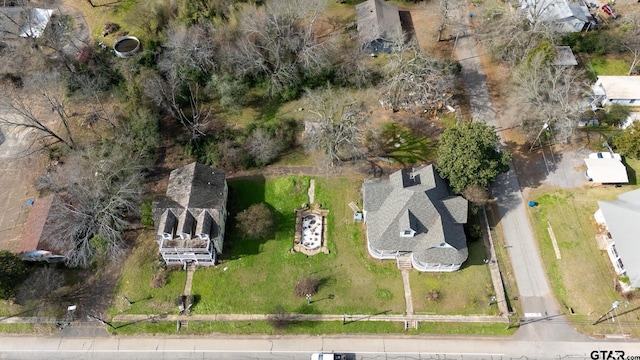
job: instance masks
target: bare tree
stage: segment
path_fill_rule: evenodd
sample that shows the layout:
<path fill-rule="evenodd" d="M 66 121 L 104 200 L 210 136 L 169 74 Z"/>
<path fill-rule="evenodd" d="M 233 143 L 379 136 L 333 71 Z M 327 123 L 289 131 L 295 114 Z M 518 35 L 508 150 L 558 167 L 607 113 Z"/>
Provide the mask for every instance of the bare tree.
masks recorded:
<path fill-rule="evenodd" d="M 137 211 L 137 205 L 141 194 L 142 164 L 134 151 L 115 142 L 106 141 L 92 149 L 76 149 L 70 153 L 64 164 L 46 174 L 40 182 L 40 186 L 59 194 L 59 201 L 55 202 L 50 213 L 52 226 L 47 230 L 52 234 L 50 238 L 56 247 L 69 249 L 66 255 L 66 261 L 71 266 L 87 267 L 98 256 L 113 258 L 120 256 L 124 247 L 123 232 L 128 225 L 126 218 Z"/>
<path fill-rule="evenodd" d="M 20 89 L 15 87 L 5 86 L 0 101 L 0 106 L 5 109 L 0 114 L 0 125 L 28 130 L 36 137 L 31 146 L 36 146 L 35 151 L 57 144 L 62 144 L 71 150 L 76 144 L 74 138 L 70 116 L 65 107 L 64 90 L 59 74 L 55 72 L 33 74 L 24 81 L 24 87 Z M 54 116 L 44 115 L 48 113 L 54 113 Z"/>
<path fill-rule="evenodd" d="M 246 148 L 248 153 L 254 158 L 258 165 L 263 166 L 268 164 L 280 155 L 283 148 L 281 141 L 277 138 L 275 134 L 269 133 L 266 129 L 260 128 L 256 128 L 250 135 L 246 142 Z"/>
<path fill-rule="evenodd" d="M 406 45 L 399 45 L 391 56 L 386 68 L 387 76 L 381 101 L 383 105 L 396 111 L 402 109 L 412 112 L 419 109 L 436 110 L 444 107 L 454 94 L 455 73 L 459 70 L 455 63 L 443 61 L 428 56 L 413 43 Z"/>
<path fill-rule="evenodd" d="M 317 22 L 327 3 L 321 1 L 307 0 L 269 0 L 262 6 L 250 5 L 245 7 L 239 16 L 239 36 L 235 44 L 228 49 L 226 63 L 232 73 L 245 77 L 267 77 L 270 95 L 278 95 L 288 88 L 299 86 L 303 76 L 311 76 L 320 72 L 329 64 L 328 52 L 332 45 L 330 36 L 321 38 L 316 35 L 318 31 Z"/>
<path fill-rule="evenodd" d="M 481 9 L 482 15 L 478 17 L 476 29 L 477 37 L 486 49 L 491 53 L 494 58 L 511 66 L 518 64 L 534 48 L 543 40 L 549 40 L 553 43 L 555 32 L 550 29 L 545 22 L 537 21 L 532 22 L 525 11 L 513 9 L 510 5 L 504 5 L 491 2 L 485 2 Z"/>
<path fill-rule="evenodd" d="M 520 111 L 520 114 L 526 114 L 529 120 L 533 122 L 533 131 L 537 133 L 545 124 L 553 129 L 557 140 L 565 141 L 572 135 L 579 114 L 583 108 L 584 100 L 583 96 L 587 88 L 582 71 L 578 70 L 573 67 L 553 66 L 541 52 L 530 57 L 530 61 L 524 62 L 514 69 L 512 74 L 513 96 L 511 100 L 519 104 L 527 106 L 530 111 Z"/>
<path fill-rule="evenodd" d="M 165 79 L 157 74 L 153 73 L 146 77 L 143 84 L 144 90 L 147 95 L 155 104 L 181 123 L 188 134 L 190 140 L 195 140 L 206 134 L 207 127 L 212 119 L 212 109 L 204 101 L 201 92 L 201 85 L 197 82 L 191 82 L 181 78 L 177 72 L 170 72 Z"/>
<path fill-rule="evenodd" d="M 191 25 L 187 27 L 183 24 L 173 23 L 167 28 L 167 40 L 164 44 L 163 51 L 158 64 L 163 73 L 172 73 L 176 72 L 183 76 L 187 76 L 195 70 L 207 74 L 215 68 L 215 64 L 214 57 L 217 47 L 214 41 L 214 31 L 213 27 L 200 24 Z"/>
<path fill-rule="evenodd" d="M 307 90 L 306 99 L 310 113 L 314 115 L 315 119 L 311 120 L 311 131 L 307 133 L 304 145 L 308 151 L 323 151 L 326 155 L 326 159 L 332 167 L 344 161 L 362 156 L 366 121 L 364 105 L 344 92 L 329 88 L 313 91 Z"/>
<path fill-rule="evenodd" d="M 622 44 L 632 57 L 632 59 L 628 73 L 629 75 L 636 74 L 638 70 L 637 68 L 640 61 L 640 11 L 636 11 L 628 12 L 622 19 L 622 23 L 618 26 L 622 35 Z"/>

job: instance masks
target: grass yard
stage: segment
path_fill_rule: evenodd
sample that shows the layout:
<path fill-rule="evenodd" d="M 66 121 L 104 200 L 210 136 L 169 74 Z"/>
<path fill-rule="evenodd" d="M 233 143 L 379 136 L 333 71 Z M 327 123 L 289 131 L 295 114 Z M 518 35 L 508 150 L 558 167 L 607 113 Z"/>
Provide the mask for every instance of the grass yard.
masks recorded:
<path fill-rule="evenodd" d="M 295 218 L 294 209 L 306 202 L 310 177 L 287 176 L 267 179 L 260 177 L 229 180 L 230 196 L 225 251 L 218 266 L 198 269 L 194 274 L 192 290 L 195 299 L 192 314 L 256 313 L 269 314 L 279 309 L 289 313 L 348 314 L 404 314 L 405 304 L 401 275 L 394 261 L 379 261 L 371 259 L 367 252 L 363 224 L 353 222 L 353 212 L 348 206 L 349 201 L 360 202 L 361 177 L 315 178 L 315 200 L 328 210 L 328 246 L 330 253 L 308 257 L 300 253 L 292 253 Z M 483 263 L 485 251 L 481 241 L 470 243 L 470 259 L 463 270 L 449 274 L 411 274 L 415 313 L 464 314 L 493 314 L 495 309 L 487 305 L 493 292 L 488 269 Z M 150 289 L 151 279 L 157 265 L 156 245 L 150 232 L 143 236 L 124 266 L 110 315 L 127 314 L 176 313 L 174 299 L 181 293 L 186 279 L 183 271 L 169 272 L 168 285 L 159 289 Z M 356 332 L 387 333 L 404 332 L 401 324 L 363 321 L 344 325 L 340 322 L 316 323 L 297 322 L 282 330 L 276 330 L 266 322 L 190 323 L 188 331 L 194 333 L 301 333 L 308 334 Z M 265 201 L 275 214 L 276 228 L 266 240 L 250 239 L 237 232 L 233 216 L 251 205 Z M 424 324 L 414 333 L 479 334 L 504 334 L 505 324 Z M 175 323 L 161 321 L 157 323 L 143 322 L 123 325 L 117 332 L 121 334 L 147 332 L 176 333 Z M 295 283 L 306 277 L 314 277 L 320 281 L 319 290 L 309 306 L 306 299 L 294 296 Z M 440 301 L 429 302 L 424 298 L 430 289 L 438 289 Z M 129 305 L 124 296 L 134 303 Z"/>
<path fill-rule="evenodd" d="M 483 261 L 486 257 L 486 250 L 481 240 L 469 242 L 469 258 L 460 270 L 452 273 L 422 273 L 415 271 L 410 272 L 410 279 L 414 310 L 416 314 L 462 314 L 466 315 L 483 314 L 493 314 L 497 312 L 497 305 L 488 306 L 494 291 L 489 270 Z M 459 290 L 464 288 L 464 294 Z M 430 296 L 430 294 L 438 294 Z"/>
<path fill-rule="evenodd" d="M 593 73 L 597 76 L 616 75 L 627 75 L 629 70 L 630 62 L 626 60 L 615 57 L 607 56 L 601 56 L 603 57 L 591 58 L 590 61 L 590 67 L 588 62 L 586 67 Z"/>
<path fill-rule="evenodd" d="M 159 258 L 157 244 L 154 239 L 154 232 L 146 231 L 139 237 L 136 245 L 124 264 L 119 281 L 116 287 L 112 304 L 109 315 L 113 316 L 124 313 L 137 314 L 150 314 L 177 313 L 178 309 L 174 303 L 176 298 L 183 293 L 186 279 L 186 271 L 167 271 L 167 284 L 161 288 L 151 289 L 152 278 L 159 268 Z M 125 297 L 133 303 L 126 301 Z"/>
<path fill-rule="evenodd" d="M 172 322 L 163 322 L 153 323 L 145 322 L 130 324 L 113 324 L 119 329 L 115 330 L 109 328 L 109 332 L 120 335 L 126 335 L 150 333 L 178 334 L 185 335 L 200 335 L 216 333 L 245 335 L 259 333 L 271 335 L 280 335 L 284 334 L 295 335 L 350 334 L 396 334 L 401 333 L 413 335 L 426 334 L 473 335 L 500 335 L 509 336 L 515 332 L 516 328 L 505 329 L 505 323 L 420 323 L 419 328 L 405 331 L 402 324 L 393 322 L 363 321 L 344 324 L 340 322 L 295 322 L 283 329 L 275 330 L 267 321 L 256 321 L 248 322 L 190 322 L 187 329 L 183 329 L 178 333 L 176 324 Z"/>
<path fill-rule="evenodd" d="M 615 274 L 605 251 L 598 249 L 595 237 L 596 227 L 593 215 L 598 208 L 597 200 L 608 200 L 616 199 L 616 195 L 634 189 L 628 186 L 620 188 L 599 186 L 582 188 L 573 190 L 552 190 L 540 188 L 534 190 L 530 197 L 540 205 L 529 209 L 533 227 L 537 237 L 544 265 L 550 282 L 563 311 L 568 314 L 573 310 L 576 315 L 567 315 L 568 319 L 583 332 L 590 334 L 629 333 L 640 337 L 640 299 L 632 300 L 628 307 L 619 309 L 619 316 L 615 322 L 606 321 L 595 326 L 590 325 L 610 309 L 614 301 L 625 301 L 614 289 Z M 549 224 L 552 228 L 561 254 L 561 259 L 557 261 L 548 230 Z"/>
<path fill-rule="evenodd" d="M 294 208 L 308 202 L 307 193 L 309 178 L 299 177 L 284 177 L 270 180 L 259 179 L 230 181 L 231 216 L 254 203 L 265 201 L 276 214 L 277 229 L 271 237 L 265 240 L 247 239 L 230 227 L 226 244 L 230 245 L 223 257 L 223 263 L 215 268 L 199 269 L 194 276 L 192 293 L 201 300 L 193 309 L 193 313 L 201 314 L 216 313 L 270 313 L 280 306 L 289 312 L 304 313 L 376 313 L 380 312 L 401 313 L 405 310 L 401 277 L 394 263 L 378 263 L 370 261 L 365 251 L 362 225 L 353 222 L 352 211 L 347 207 L 348 201 L 358 201 L 361 179 L 331 178 L 316 179 L 316 202 L 321 204 L 330 211 L 328 217 L 328 246 L 331 254 L 319 254 L 311 257 L 298 253 L 291 253 L 295 221 Z M 304 298 L 295 297 L 293 293 L 296 282 L 306 277 L 318 278 L 321 285 L 310 307 Z"/>

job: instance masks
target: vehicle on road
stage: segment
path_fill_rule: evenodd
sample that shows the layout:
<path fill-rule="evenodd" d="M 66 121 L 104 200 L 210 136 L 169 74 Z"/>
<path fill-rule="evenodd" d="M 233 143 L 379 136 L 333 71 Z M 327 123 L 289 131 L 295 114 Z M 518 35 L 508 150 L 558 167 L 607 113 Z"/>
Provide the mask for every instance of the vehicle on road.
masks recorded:
<path fill-rule="evenodd" d="M 323 352 L 319 353 L 315 353 L 311 355 L 311 360 L 355 360 L 355 354 L 336 353 L 330 352 Z"/>

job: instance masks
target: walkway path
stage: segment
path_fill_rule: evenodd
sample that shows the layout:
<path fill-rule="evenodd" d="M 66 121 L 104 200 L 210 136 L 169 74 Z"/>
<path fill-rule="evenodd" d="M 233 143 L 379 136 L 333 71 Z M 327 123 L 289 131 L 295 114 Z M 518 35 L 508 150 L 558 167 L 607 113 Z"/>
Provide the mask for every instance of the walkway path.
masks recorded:
<path fill-rule="evenodd" d="M 191 295 L 191 291 L 193 278 L 193 275 L 196 269 L 197 268 L 195 264 L 189 264 L 187 267 L 187 275 L 185 284 L 184 293 L 183 294 L 187 296 Z"/>
<path fill-rule="evenodd" d="M 409 271 L 407 270 L 403 270 L 401 271 L 403 282 L 404 291 L 406 306 L 406 315 L 409 316 L 413 315 L 412 295 L 411 292 L 409 277 Z"/>
<path fill-rule="evenodd" d="M 342 321 L 346 322 L 363 321 L 409 322 L 415 321 L 434 322 L 477 323 L 508 323 L 507 318 L 484 315 L 400 315 L 342 314 L 290 314 L 290 320 L 295 321 Z M 138 322 L 147 320 L 152 321 L 175 321 L 182 320 L 212 322 L 221 321 L 265 321 L 270 319 L 271 314 L 218 314 L 196 315 L 150 315 L 137 314 L 133 315 L 117 315 L 112 319 L 112 323 L 123 323 Z"/>
<path fill-rule="evenodd" d="M 553 323 L 557 326 L 550 327 L 548 322 L 537 321 L 519 332 L 520 336 L 532 339 L 552 339 L 575 340 L 585 338 L 566 323 L 563 317 L 554 317 L 562 314 L 557 305 L 549 287 L 535 239 L 527 216 L 525 204 L 514 168 L 512 163 L 509 172 L 500 176 L 496 181 L 492 189 L 493 194 L 497 201 L 501 225 L 509 248 L 509 252 L 520 294 L 520 298 L 525 318 L 534 319 L 563 319 Z M 473 36 L 465 36 L 458 39 L 455 54 L 462 67 L 462 77 L 466 87 L 473 121 L 482 121 L 500 130 L 501 125 L 492 106 L 491 98 L 487 87 L 486 80 L 478 54 Z M 465 5 L 455 7 L 457 20 L 462 26 L 464 34 L 471 34 L 466 4 L 461 0 L 455 0 Z"/>

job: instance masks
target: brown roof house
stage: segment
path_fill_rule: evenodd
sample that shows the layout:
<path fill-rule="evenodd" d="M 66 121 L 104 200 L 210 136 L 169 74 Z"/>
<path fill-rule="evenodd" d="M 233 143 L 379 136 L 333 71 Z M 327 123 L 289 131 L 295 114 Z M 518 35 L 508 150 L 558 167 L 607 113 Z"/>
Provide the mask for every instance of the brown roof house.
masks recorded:
<path fill-rule="evenodd" d="M 52 194 L 35 201 L 28 216 L 21 241 L 17 250 L 18 256 L 25 260 L 34 261 L 61 262 L 66 258 L 66 255 L 70 249 L 59 242 L 54 241 L 54 226 L 50 212 L 52 208 L 60 201 L 58 195 Z"/>
<path fill-rule="evenodd" d="M 387 53 L 391 52 L 394 41 L 403 40 L 403 32 L 398 8 L 396 5 L 380 0 L 368 0 L 364 2 L 356 5 L 357 30 L 361 44 L 363 50 L 374 54 L 382 52 Z"/>
<path fill-rule="evenodd" d="M 458 270 L 468 257 L 467 243 L 463 225 L 467 222 L 468 202 L 463 197 L 452 195 L 447 185 L 432 165 L 414 169 L 405 169 L 392 173 L 388 179 L 366 179 L 363 186 L 363 213 L 367 228 L 367 244 L 370 255 L 377 259 L 397 259 L 400 267 L 402 260 L 409 258 L 412 267 L 423 272 L 450 272 Z"/>
<path fill-rule="evenodd" d="M 226 207 L 228 192 L 225 173 L 195 162 L 172 171 L 170 175 L 166 196 L 153 204 L 154 217 L 157 233 L 160 253 L 167 264 L 183 264 L 192 263 L 205 266 L 215 265 L 216 256 L 222 253 L 226 218 L 227 214 Z"/>

